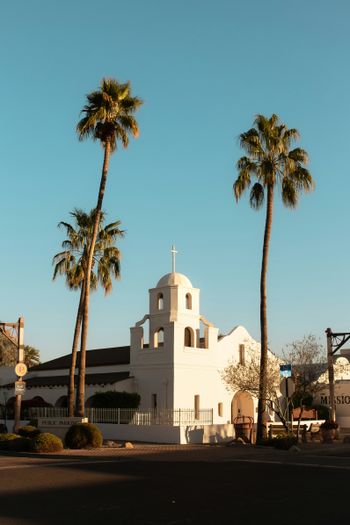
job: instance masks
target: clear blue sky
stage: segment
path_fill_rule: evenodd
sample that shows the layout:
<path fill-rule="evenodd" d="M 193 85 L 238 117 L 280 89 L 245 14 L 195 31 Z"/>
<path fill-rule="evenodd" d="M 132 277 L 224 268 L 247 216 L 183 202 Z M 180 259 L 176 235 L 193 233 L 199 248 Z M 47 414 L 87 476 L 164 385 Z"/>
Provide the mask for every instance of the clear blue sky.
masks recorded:
<path fill-rule="evenodd" d="M 75 129 L 87 93 L 97 88 L 104 75 L 132 83 L 132 93 L 145 101 L 138 113 L 140 137 L 112 157 L 104 206 L 109 221 L 120 219 L 127 235 L 119 244 L 122 254 L 122 279 L 107 298 L 100 291 L 92 296 L 89 348 L 129 344 L 129 328 L 148 311 L 148 289 L 155 286 L 160 277 L 171 270 L 170 246 L 174 243 L 178 249 L 177 270 L 187 275 L 195 287 L 201 288 L 201 312 L 224 333 L 240 323 L 259 341 L 259 283 L 264 213 L 251 211 L 245 198 L 237 205 L 232 197 L 232 185 L 237 175 L 235 163 L 242 154 L 237 141 L 238 135 L 252 126 L 255 115 L 277 113 L 288 126 L 298 128 L 302 137 L 298 145 L 308 150 L 316 190 L 302 198 L 295 212 L 276 204 L 272 234 L 268 279 L 269 344 L 277 354 L 285 344 L 312 332 L 323 343 L 328 325 L 335 331 L 350 331 L 349 279 L 349 206 L 350 184 L 348 156 L 350 133 L 349 103 L 350 97 L 350 3 L 346 0 L 297 0 L 291 3 L 274 0 L 242 2 L 235 0 L 134 0 L 76 1 L 17 0 L 2 5 L 0 40 L 1 66 L 1 196 L 0 321 L 15 322 L 21 314 L 25 319 L 25 342 L 40 349 L 43 361 L 70 352 L 78 295 L 66 289 L 63 278 L 52 283 L 52 256 L 59 251 L 65 234 L 56 227 L 60 220 L 70 220 L 69 212 L 76 206 L 88 210 L 95 206 L 102 161 L 102 150 L 96 142 L 78 142 Z"/>

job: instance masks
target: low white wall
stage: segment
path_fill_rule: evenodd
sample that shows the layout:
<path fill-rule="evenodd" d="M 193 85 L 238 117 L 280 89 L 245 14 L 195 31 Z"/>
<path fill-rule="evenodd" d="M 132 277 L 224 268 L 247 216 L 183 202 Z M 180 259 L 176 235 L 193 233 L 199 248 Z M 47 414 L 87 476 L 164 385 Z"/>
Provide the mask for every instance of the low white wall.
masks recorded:
<path fill-rule="evenodd" d="M 234 428 L 234 424 L 226 424 L 222 425 L 220 424 L 214 425 L 206 425 L 184 426 L 180 427 L 181 429 L 181 439 L 180 444 L 195 443 L 212 444 L 225 442 L 233 439 L 235 435 Z"/>
<path fill-rule="evenodd" d="M 213 444 L 228 441 L 234 438 L 234 427 L 232 424 L 222 425 L 171 426 L 155 425 L 146 426 L 136 425 L 126 425 L 108 424 L 96 423 L 103 435 L 104 439 L 117 440 L 122 440 L 153 443 L 180 444 Z"/>
<path fill-rule="evenodd" d="M 132 441 L 141 442 L 160 443 L 173 444 L 180 443 L 180 427 L 176 427 L 159 425 L 150 425 L 150 426 L 114 424 L 99 423 L 95 423 L 101 431 L 104 439 L 111 440 Z"/>

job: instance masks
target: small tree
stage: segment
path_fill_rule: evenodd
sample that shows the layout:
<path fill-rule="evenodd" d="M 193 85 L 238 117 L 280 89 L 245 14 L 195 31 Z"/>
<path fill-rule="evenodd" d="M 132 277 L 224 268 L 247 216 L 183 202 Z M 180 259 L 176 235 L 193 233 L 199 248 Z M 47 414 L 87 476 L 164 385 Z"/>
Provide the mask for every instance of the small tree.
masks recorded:
<path fill-rule="evenodd" d="M 295 384 L 295 392 L 292 399 L 293 405 L 301 408 L 299 416 L 299 421 L 302 417 L 304 408 L 312 405 L 315 396 L 325 389 L 325 385 L 328 381 L 327 376 L 327 367 L 326 350 L 314 334 L 309 334 L 300 339 L 289 343 L 282 351 L 283 360 L 291 364 L 293 377 Z M 336 376 L 348 371 L 350 365 L 344 365 L 340 360 L 335 362 L 334 371 Z"/>
<path fill-rule="evenodd" d="M 232 362 L 225 367 L 221 373 L 221 377 L 226 384 L 227 389 L 232 392 L 243 391 L 247 392 L 257 399 L 259 398 L 260 361 L 260 357 L 254 349 L 248 347 L 246 350 L 246 364 L 241 364 L 236 362 Z M 266 402 L 268 409 L 277 415 L 288 431 L 288 408 L 282 398 L 280 392 L 280 377 L 279 366 L 282 360 L 269 351 L 268 360 L 268 372 L 266 386 Z"/>

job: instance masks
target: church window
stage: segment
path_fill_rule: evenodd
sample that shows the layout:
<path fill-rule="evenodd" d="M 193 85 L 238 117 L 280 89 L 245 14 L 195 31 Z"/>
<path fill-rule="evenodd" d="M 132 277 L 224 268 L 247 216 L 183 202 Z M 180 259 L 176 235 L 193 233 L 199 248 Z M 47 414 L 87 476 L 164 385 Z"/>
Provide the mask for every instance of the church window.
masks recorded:
<path fill-rule="evenodd" d="M 154 334 L 154 348 L 156 348 L 160 347 L 164 345 L 164 330 L 163 328 L 159 328 Z"/>
<path fill-rule="evenodd" d="M 243 366 L 245 366 L 245 346 L 244 344 L 240 344 L 239 347 L 239 364 Z"/>
<path fill-rule="evenodd" d="M 157 409 L 157 395 L 158 394 L 154 393 L 152 395 L 152 409 L 155 410 Z"/>
<path fill-rule="evenodd" d="M 190 293 L 187 293 L 186 296 L 186 309 L 192 309 L 192 297 Z"/>
<path fill-rule="evenodd" d="M 192 328 L 186 327 L 184 333 L 184 346 L 189 347 L 193 347 L 194 345 L 194 340 Z"/>
<path fill-rule="evenodd" d="M 224 403 L 220 402 L 218 404 L 218 416 L 221 417 L 223 416 L 223 404 Z"/>
<path fill-rule="evenodd" d="M 159 310 L 163 310 L 164 306 L 164 300 L 162 292 L 161 294 L 160 292 L 157 296 L 157 309 Z"/>

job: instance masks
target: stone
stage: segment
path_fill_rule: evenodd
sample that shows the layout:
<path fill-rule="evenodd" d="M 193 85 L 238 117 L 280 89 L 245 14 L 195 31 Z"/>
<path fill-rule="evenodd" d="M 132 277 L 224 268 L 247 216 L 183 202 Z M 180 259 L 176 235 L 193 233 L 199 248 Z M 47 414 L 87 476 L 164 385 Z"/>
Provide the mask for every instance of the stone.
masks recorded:
<path fill-rule="evenodd" d="M 112 448 L 116 447 L 116 443 L 114 441 L 108 440 L 106 443 L 106 447 L 111 448 Z"/>

